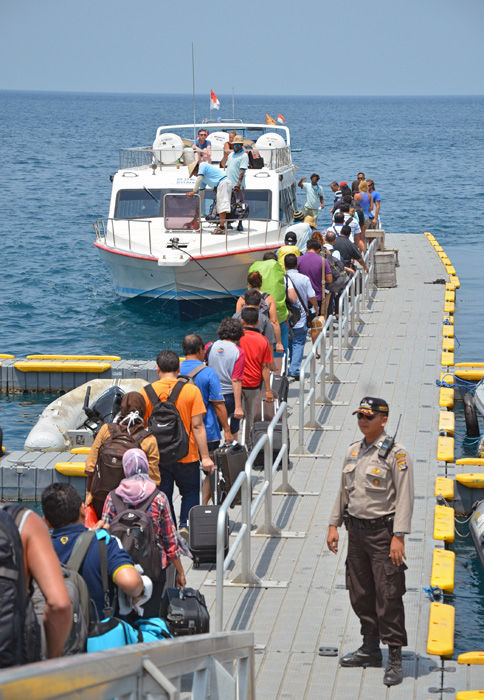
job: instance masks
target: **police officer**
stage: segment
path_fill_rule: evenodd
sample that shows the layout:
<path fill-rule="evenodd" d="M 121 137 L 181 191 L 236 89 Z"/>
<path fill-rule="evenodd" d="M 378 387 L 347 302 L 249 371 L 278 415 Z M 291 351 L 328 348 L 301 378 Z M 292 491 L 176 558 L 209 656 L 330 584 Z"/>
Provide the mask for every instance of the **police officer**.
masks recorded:
<path fill-rule="evenodd" d="M 404 447 L 387 436 L 384 429 L 388 419 L 389 409 L 387 402 L 380 398 L 364 397 L 357 411 L 358 426 L 365 438 L 352 444 L 346 453 L 339 492 L 330 519 L 327 543 L 330 550 L 336 554 L 338 550 L 338 528 L 345 521 L 348 531 L 348 552 L 346 564 L 346 581 L 352 607 L 360 620 L 363 646 L 339 659 L 342 666 L 369 666 L 380 667 L 382 663 L 380 640 L 389 646 L 388 662 L 384 676 L 386 686 L 401 684 L 403 677 L 401 650 L 407 643 L 402 596 L 405 592 L 405 555 L 404 536 L 410 532 L 414 496 L 412 460 Z"/>

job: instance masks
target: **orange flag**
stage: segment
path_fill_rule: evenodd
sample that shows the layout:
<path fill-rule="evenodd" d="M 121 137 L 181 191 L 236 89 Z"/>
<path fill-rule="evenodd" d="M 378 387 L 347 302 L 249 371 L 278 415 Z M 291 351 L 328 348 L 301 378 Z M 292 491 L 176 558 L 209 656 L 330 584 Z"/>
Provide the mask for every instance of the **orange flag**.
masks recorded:
<path fill-rule="evenodd" d="M 266 113 L 266 120 L 265 118 L 266 124 L 271 125 L 275 125 L 276 123 L 276 122 L 271 116 Z"/>

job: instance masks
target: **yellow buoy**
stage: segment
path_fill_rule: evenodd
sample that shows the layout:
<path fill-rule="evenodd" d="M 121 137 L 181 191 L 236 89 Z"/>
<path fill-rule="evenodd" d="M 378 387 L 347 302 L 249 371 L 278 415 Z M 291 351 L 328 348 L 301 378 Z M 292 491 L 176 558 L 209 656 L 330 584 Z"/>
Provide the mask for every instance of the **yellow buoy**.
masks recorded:
<path fill-rule="evenodd" d="M 456 474 L 455 480 L 469 488 L 484 488 L 484 474 L 476 473 L 463 473 L 459 474 Z"/>
<path fill-rule="evenodd" d="M 441 355 L 441 365 L 444 366 L 449 367 L 454 365 L 454 353 L 452 352 L 443 351 Z"/>
<path fill-rule="evenodd" d="M 71 454 L 89 454 L 91 448 L 89 447 L 75 447 L 70 450 Z"/>
<path fill-rule="evenodd" d="M 25 372 L 57 372 L 64 373 L 68 372 L 77 373 L 103 373 L 111 368 L 111 364 L 107 362 L 66 361 L 27 361 L 14 362 L 14 367 L 20 371 Z"/>
<path fill-rule="evenodd" d="M 454 388 L 441 387 L 439 395 L 439 406 L 443 408 L 452 409 L 454 405 Z"/>
<path fill-rule="evenodd" d="M 444 432 L 450 435 L 453 435 L 455 428 L 455 414 L 451 411 L 440 411 L 439 416 L 439 432 L 443 431 Z"/>
<path fill-rule="evenodd" d="M 436 498 L 440 495 L 444 497 L 447 500 L 452 500 L 454 497 L 454 482 L 452 479 L 445 477 L 436 477 L 435 484 L 435 496 Z"/>
<path fill-rule="evenodd" d="M 455 276 L 450 276 L 450 283 L 454 285 L 456 288 L 460 288 L 460 282 L 458 277 L 454 275 Z"/>
<path fill-rule="evenodd" d="M 55 469 L 60 473 L 66 476 L 73 476 L 84 477 L 85 466 L 85 462 L 60 462 L 55 464 Z"/>
<path fill-rule="evenodd" d="M 93 360 L 102 361 L 120 361 L 122 357 L 111 355 L 102 356 L 92 355 L 76 355 L 72 354 L 44 355 L 41 354 L 37 355 L 29 355 L 25 358 L 28 360 L 84 360 L 89 361 Z"/>
<path fill-rule="evenodd" d="M 479 466 L 483 466 L 484 464 L 484 458 L 475 458 L 467 457 L 465 458 L 460 458 L 455 461 L 456 465 Z"/>
<path fill-rule="evenodd" d="M 463 653 L 459 655 L 457 660 L 459 664 L 484 665 L 484 651 L 470 651 L 472 652 Z"/>
<path fill-rule="evenodd" d="M 453 655 L 454 643 L 454 633 L 455 611 L 454 607 L 450 605 L 432 602 L 430 611 L 429 628 L 427 647 L 427 653 L 439 656 L 447 657 Z"/>
<path fill-rule="evenodd" d="M 454 338 L 450 338 L 444 337 L 442 343 L 442 350 L 451 353 L 453 353 L 455 348 L 455 343 Z"/>
<path fill-rule="evenodd" d="M 442 549 L 434 549 L 433 556 L 431 578 L 431 586 L 438 586 L 444 593 L 452 593 L 454 589 L 455 565 L 455 554 L 453 551 Z"/>
<path fill-rule="evenodd" d="M 434 513 L 434 532 L 433 537 L 437 540 L 441 540 L 450 543 L 454 541 L 455 534 L 454 519 L 455 513 L 454 508 L 436 505 Z"/>

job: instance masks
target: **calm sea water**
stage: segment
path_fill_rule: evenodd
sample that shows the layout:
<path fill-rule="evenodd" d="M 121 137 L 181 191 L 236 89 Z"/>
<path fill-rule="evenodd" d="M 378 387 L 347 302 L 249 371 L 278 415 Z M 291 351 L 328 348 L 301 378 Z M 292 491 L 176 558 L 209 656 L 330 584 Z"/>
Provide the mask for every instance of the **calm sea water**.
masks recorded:
<path fill-rule="evenodd" d="M 162 347 L 179 351 L 183 335 L 195 329 L 208 339 L 215 337 L 219 316 L 195 323 L 174 321 L 148 303 L 121 302 L 113 293 L 111 282 L 94 246 L 93 220 L 107 216 L 110 191 L 109 175 L 118 169 L 118 148 L 151 145 L 158 125 L 190 122 L 194 116 L 191 96 L 73 94 L 0 91 L 0 177 L 2 192 L 0 275 L 3 283 L 0 298 L 0 351 L 22 356 L 33 353 L 118 353 L 124 358 L 152 359 Z M 263 121 L 266 113 L 284 115 L 290 128 L 293 147 L 303 150 L 293 155 L 301 176 L 319 172 L 328 203 L 333 197 L 328 184 L 335 179 L 351 182 L 360 170 L 375 181 L 382 198 L 382 215 L 387 231 L 404 233 L 432 231 L 447 251 L 462 283 L 455 329 L 461 345 L 457 351 L 457 361 L 483 360 L 482 337 L 484 318 L 480 217 L 484 206 L 483 161 L 484 97 L 437 98 L 263 97 L 240 96 L 236 100 L 236 115 L 248 121 Z M 484 574 L 469 537 L 456 543 L 457 562 L 456 583 L 456 651 L 480 648 L 484 637 Z M 9 449 L 20 449 L 29 429 L 52 396 L 0 396 L 0 421 Z M 196 99 L 197 119 L 208 117 L 208 97 Z M 220 117 L 232 117 L 232 97 L 221 97 Z M 457 451 L 464 451 L 462 430 L 457 441 Z M 329 214 L 322 214 L 320 224 L 329 223 Z M 472 629 L 466 628 L 467 619 L 474 619 Z"/>

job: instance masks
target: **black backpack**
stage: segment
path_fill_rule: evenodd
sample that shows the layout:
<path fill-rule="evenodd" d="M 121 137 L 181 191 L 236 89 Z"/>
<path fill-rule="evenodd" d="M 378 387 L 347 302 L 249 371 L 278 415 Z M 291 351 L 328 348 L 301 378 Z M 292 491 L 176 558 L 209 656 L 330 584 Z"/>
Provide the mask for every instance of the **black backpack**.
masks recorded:
<path fill-rule="evenodd" d="M 123 500 L 113 491 L 110 495 L 116 510 L 116 515 L 110 523 L 110 534 L 120 540 L 124 548 L 131 557 L 135 564 L 139 564 L 143 569 L 143 573 L 153 581 L 159 581 L 162 574 L 161 553 L 156 541 L 153 518 L 147 511 L 159 491 L 155 489 L 151 496 L 137 506 L 125 504 Z"/>
<path fill-rule="evenodd" d="M 99 449 L 97 463 L 94 472 L 91 488 L 91 492 L 92 496 L 99 500 L 105 500 L 107 494 L 118 486 L 124 477 L 124 472 L 122 464 L 122 460 L 126 451 L 133 448 L 140 448 L 141 442 L 150 434 L 145 430 L 139 430 L 130 435 L 115 423 L 108 424 L 109 437 L 104 440 Z"/>
<path fill-rule="evenodd" d="M 186 430 L 179 412 L 176 407 L 175 402 L 183 388 L 188 382 L 187 377 L 180 377 L 174 387 L 170 395 L 165 401 L 161 401 L 151 385 L 146 385 L 144 389 L 152 404 L 153 408 L 148 424 L 151 432 L 157 440 L 160 456 L 159 465 L 166 465 L 173 464 L 186 457 L 189 451 L 189 436 Z"/>
<path fill-rule="evenodd" d="M 339 260 L 326 250 L 323 250 L 323 257 L 328 261 L 333 279 L 331 283 L 327 285 L 327 289 L 331 292 L 337 294 L 341 293 L 348 281 L 348 277 L 344 268 L 343 261 Z"/>
<path fill-rule="evenodd" d="M 31 590 L 27 591 L 24 562 L 24 552 L 20 534 L 24 523 L 23 517 L 27 509 L 18 504 L 8 503 L 0 505 L 0 668 L 6 668 L 41 660 L 41 634 L 31 597 Z"/>

